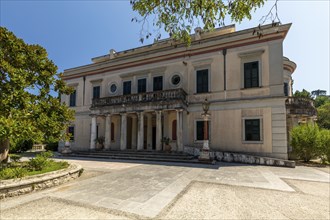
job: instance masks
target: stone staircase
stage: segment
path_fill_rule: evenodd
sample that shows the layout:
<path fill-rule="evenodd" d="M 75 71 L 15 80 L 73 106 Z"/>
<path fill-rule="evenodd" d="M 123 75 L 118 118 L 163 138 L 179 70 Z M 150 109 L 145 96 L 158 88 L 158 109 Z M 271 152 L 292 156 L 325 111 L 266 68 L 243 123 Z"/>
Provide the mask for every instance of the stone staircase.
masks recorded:
<path fill-rule="evenodd" d="M 174 162 L 195 163 L 199 163 L 198 159 L 195 159 L 194 156 L 185 153 L 175 152 L 150 151 L 145 151 L 127 150 L 123 151 L 119 150 L 112 150 L 108 151 L 76 151 L 66 156 L 75 157 L 85 157 L 89 158 L 110 159 L 135 160 L 155 161 L 168 162 Z"/>

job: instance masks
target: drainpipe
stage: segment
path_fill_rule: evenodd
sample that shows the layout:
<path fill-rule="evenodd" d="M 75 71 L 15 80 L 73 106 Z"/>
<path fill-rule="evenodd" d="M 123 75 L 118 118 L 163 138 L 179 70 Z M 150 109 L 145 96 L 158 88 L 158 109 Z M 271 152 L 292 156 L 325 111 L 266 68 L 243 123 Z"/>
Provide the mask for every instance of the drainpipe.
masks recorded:
<path fill-rule="evenodd" d="M 83 107 L 85 103 L 85 86 L 86 76 L 83 76 Z"/>
<path fill-rule="evenodd" d="M 223 64 L 224 68 L 224 84 L 225 98 L 226 100 L 226 57 L 227 49 L 223 49 L 222 52 L 224 59 L 224 66 Z"/>

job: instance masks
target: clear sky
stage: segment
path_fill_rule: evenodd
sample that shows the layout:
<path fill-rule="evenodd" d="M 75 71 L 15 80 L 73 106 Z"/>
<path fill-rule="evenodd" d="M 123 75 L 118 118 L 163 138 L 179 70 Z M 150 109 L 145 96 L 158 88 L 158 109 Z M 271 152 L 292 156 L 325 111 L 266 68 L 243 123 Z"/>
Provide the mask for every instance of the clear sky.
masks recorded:
<path fill-rule="evenodd" d="M 128 0 L 79 1 L 50 0 L 38 1 L 0 0 L 0 25 L 7 28 L 28 43 L 42 45 L 48 52 L 50 57 L 59 68 L 59 71 L 91 63 L 91 58 L 107 54 L 111 48 L 119 51 L 141 46 L 139 40 L 140 24 L 130 21 L 135 15 L 131 8 Z M 282 23 L 294 23 L 284 42 L 284 55 L 297 64 L 297 68 L 294 74 L 294 90 L 300 90 L 304 88 L 310 91 L 318 89 L 326 90 L 330 94 L 329 59 L 329 0 L 314 1 L 280 0 L 278 4 L 278 12 Z M 269 0 L 262 9 L 255 12 L 251 21 L 244 21 L 240 24 L 236 24 L 236 29 L 240 30 L 257 26 L 261 17 L 267 14 L 274 2 Z"/>

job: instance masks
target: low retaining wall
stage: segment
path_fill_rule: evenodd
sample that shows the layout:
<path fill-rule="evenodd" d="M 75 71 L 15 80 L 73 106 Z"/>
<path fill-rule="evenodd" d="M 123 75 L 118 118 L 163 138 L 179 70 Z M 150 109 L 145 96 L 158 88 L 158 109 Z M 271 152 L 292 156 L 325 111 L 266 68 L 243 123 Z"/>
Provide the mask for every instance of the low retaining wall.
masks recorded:
<path fill-rule="evenodd" d="M 74 179 L 78 178 L 81 174 L 82 170 L 83 170 L 81 166 L 76 164 L 70 164 L 70 166 L 66 169 L 51 172 L 43 174 L 14 179 L 6 180 L 0 180 L 0 200 L 9 197 L 17 196 L 35 191 L 37 191 L 59 185 Z"/>
<path fill-rule="evenodd" d="M 295 168 L 295 161 L 286 160 L 274 158 L 265 157 L 259 156 L 249 155 L 238 153 L 230 152 L 226 152 L 210 151 L 210 154 L 215 160 L 225 162 L 232 162 L 248 164 L 255 164 L 260 165 L 275 166 L 286 167 Z M 199 156 L 200 153 L 200 149 L 195 147 L 185 146 L 184 148 L 184 152 L 190 154 L 190 155 Z"/>

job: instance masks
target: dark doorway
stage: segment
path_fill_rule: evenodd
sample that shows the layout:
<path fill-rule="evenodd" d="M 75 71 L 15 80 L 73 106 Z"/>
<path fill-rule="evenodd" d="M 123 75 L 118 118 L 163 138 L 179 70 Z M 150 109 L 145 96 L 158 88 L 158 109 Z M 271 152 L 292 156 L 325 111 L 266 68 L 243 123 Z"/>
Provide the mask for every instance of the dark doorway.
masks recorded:
<path fill-rule="evenodd" d="M 156 127 L 152 127 L 152 149 L 155 150 L 156 150 Z"/>

